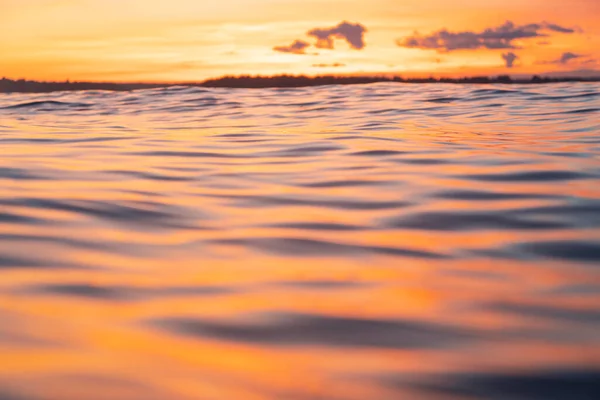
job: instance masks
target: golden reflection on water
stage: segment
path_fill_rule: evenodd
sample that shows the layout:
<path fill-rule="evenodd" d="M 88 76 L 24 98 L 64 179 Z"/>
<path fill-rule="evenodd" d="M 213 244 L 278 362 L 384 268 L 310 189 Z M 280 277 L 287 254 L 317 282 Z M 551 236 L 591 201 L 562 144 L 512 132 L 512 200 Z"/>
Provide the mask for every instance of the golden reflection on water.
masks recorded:
<path fill-rule="evenodd" d="M 599 292 L 597 264 L 600 260 L 600 150 L 590 106 L 576 95 L 599 90 L 593 85 L 515 87 L 508 102 L 501 87 L 447 86 L 434 95 L 470 99 L 432 106 L 429 91 L 417 86 L 373 85 L 290 91 L 203 91 L 199 89 L 170 89 L 124 94 L 88 93 L 0 96 L 0 184 L 0 399 L 289 399 L 504 398 L 500 386 L 509 398 L 547 398 L 548 381 L 555 397 L 597 388 Z M 66 105 L 54 111 L 26 104 L 46 97 L 69 104 L 88 103 L 95 105 L 84 111 Z M 530 98 L 573 92 L 573 101 L 534 103 Z M 203 97 L 218 98 L 212 107 L 202 106 Z M 218 104 L 233 96 L 239 105 Z M 552 117 L 539 117 L 542 112 L 555 112 Z"/>

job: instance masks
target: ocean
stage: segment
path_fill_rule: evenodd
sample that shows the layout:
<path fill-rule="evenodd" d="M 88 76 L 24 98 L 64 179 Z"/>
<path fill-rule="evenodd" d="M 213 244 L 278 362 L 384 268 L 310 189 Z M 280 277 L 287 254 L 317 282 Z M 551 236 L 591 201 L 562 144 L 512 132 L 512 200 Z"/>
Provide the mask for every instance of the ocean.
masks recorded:
<path fill-rule="evenodd" d="M 126 92 L 91 91 L 0 95 L 0 400 L 87 400 L 238 399 L 242 400 L 475 399 L 590 399 L 600 392 L 600 84 L 478 85 L 380 83 L 376 84 L 278 89 L 217 89 L 177 87 Z"/>

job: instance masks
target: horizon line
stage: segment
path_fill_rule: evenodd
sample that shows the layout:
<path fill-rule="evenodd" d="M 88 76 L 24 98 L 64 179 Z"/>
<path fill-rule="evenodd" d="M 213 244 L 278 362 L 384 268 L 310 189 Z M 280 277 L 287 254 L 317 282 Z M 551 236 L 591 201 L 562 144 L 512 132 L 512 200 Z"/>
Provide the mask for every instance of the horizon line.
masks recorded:
<path fill-rule="evenodd" d="M 0 80 L 23 81 L 41 83 L 78 83 L 101 84 L 164 84 L 180 85 L 190 84 L 195 85 L 225 79 L 266 79 L 283 77 L 317 79 L 315 78 L 357 78 L 384 79 L 399 79 L 407 81 L 428 79 L 445 80 L 454 80 L 483 78 L 492 79 L 507 76 L 513 79 L 531 79 L 537 76 L 543 79 L 561 79 L 566 78 L 587 80 L 588 79 L 600 79 L 600 70 L 574 71 L 562 71 L 535 73 L 514 73 L 470 74 L 459 75 L 427 72 L 423 73 L 414 73 L 410 72 L 406 74 L 387 72 L 340 73 L 304 74 L 300 73 L 296 74 L 283 73 L 271 74 L 250 74 L 246 73 L 221 75 L 197 80 L 103 80 L 62 78 L 57 80 L 43 79 L 34 79 L 23 77 L 2 76 Z M 595 73 L 595 74 L 585 76 L 585 73 Z"/>
<path fill-rule="evenodd" d="M 173 82 L 121 82 L 99 81 L 72 81 L 68 79 L 63 81 L 45 81 L 29 80 L 22 78 L 17 80 L 4 77 L 0 79 L 0 93 L 39 93 L 61 91 L 99 90 L 126 91 L 181 86 L 215 88 L 278 88 L 311 87 L 329 85 L 348 85 L 382 83 L 398 83 L 417 84 L 421 83 L 452 84 L 540 84 L 574 82 L 580 82 L 587 83 L 600 82 L 600 76 L 553 76 L 532 74 L 528 75 L 512 76 L 508 74 L 485 76 L 486 75 L 465 76 L 458 78 L 429 76 L 404 78 L 400 75 L 381 74 L 365 75 L 317 75 L 313 76 L 298 74 L 280 74 L 276 75 L 227 75 L 216 78 L 211 78 L 201 81 Z"/>

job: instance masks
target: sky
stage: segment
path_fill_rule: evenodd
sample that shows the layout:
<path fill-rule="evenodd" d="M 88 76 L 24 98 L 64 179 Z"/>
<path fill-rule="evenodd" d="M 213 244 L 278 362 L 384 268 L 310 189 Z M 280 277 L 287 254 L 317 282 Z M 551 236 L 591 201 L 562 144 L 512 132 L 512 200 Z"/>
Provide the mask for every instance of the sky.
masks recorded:
<path fill-rule="evenodd" d="M 195 81 L 226 75 L 253 74 L 355 74 L 382 73 L 409 76 L 463 76 L 508 74 L 512 75 L 568 72 L 572 75 L 600 74 L 600 0 L 276 0 L 0 0 L 0 75 L 13 79 L 176 82 Z"/>

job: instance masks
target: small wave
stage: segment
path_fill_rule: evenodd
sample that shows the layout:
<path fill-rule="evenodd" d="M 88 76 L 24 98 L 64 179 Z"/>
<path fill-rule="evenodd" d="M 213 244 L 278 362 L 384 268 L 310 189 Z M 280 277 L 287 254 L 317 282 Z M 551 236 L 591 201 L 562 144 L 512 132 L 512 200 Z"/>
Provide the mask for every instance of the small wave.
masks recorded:
<path fill-rule="evenodd" d="M 539 220 L 531 218 L 527 218 L 515 212 L 510 211 L 502 212 L 493 212 L 439 212 L 415 213 L 407 216 L 396 218 L 392 218 L 384 222 L 384 226 L 391 228 L 402 229 L 411 229 L 441 231 L 484 230 L 555 230 L 568 228 L 569 226 L 559 222 Z"/>
<path fill-rule="evenodd" d="M 495 95 L 518 95 L 522 94 L 522 92 L 518 90 L 493 89 L 477 89 L 472 92 L 472 94 L 480 95 L 484 94 Z"/>
<path fill-rule="evenodd" d="M 565 171 L 557 170 L 555 171 L 534 171 L 516 172 L 496 174 L 476 174 L 463 176 L 463 178 L 480 181 L 513 182 L 523 182 L 546 181 L 565 181 L 585 179 L 590 179 L 595 177 L 588 173 L 572 171 Z"/>
<path fill-rule="evenodd" d="M 43 101 L 37 101 L 21 103 L 3 107 L 0 107 L 0 109 L 10 110 L 11 109 L 16 109 L 35 108 L 46 107 L 50 109 L 57 108 L 63 109 L 66 108 L 89 108 L 94 106 L 93 104 L 85 103 L 73 103 L 57 101 L 49 100 Z"/>
<path fill-rule="evenodd" d="M 382 255 L 400 257 L 407 257 L 431 259 L 440 259 L 451 258 L 446 255 L 426 251 L 396 247 L 371 246 L 367 245 L 349 244 L 301 238 L 289 237 L 271 237 L 273 238 L 235 239 L 219 239 L 211 240 L 208 242 L 215 245 L 232 246 L 239 246 L 254 250 L 285 256 L 306 257 L 310 257 L 364 255 Z"/>
<path fill-rule="evenodd" d="M 324 223 L 316 222 L 312 223 L 308 222 L 291 222 L 289 223 L 282 223 L 278 224 L 266 225 L 268 227 L 283 229 L 304 230 L 313 231 L 311 230 L 320 231 L 356 231 L 369 229 L 366 227 L 346 224 L 332 223 Z"/>
<path fill-rule="evenodd" d="M 15 293 L 22 294 L 43 296 L 43 295 L 75 297 L 99 300 L 120 301 L 140 301 L 168 297 L 186 297 L 215 296 L 229 294 L 236 292 L 233 288 L 212 286 L 208 286 L 156 287 L 128 286 L 120 285 L 102 285 L 82 283 L 75 284 L 49 284 L 31 285 L 20 289 Z"/>
<path fill-rule="evenodd" d="M 418 390 L 416 398 L 436 398 L 441 397 L 480 399 L 518 399 L 541 400 L 551 399 L 556 400 L 590 399 L 600 391 L 600 372 L 595 368 L 573 368 L 564 367 L 555 369 L 544 368 L 536 369 L 532 371 L 512 371 L 484 372 L 476 370 L 457 373 L 437 374 L 431 374 L 418 381 L 407 382 L 406 378 L 401 375 L 394 377 L 387 376 L 378 380 L 388 387 L 399 390 L 400 388 Z"/>
<path fill-rule="evenodd" d="M 368 151 L 363 151 L 352 153 L 352 155 L 356 156 L 377 157 L 384 157 L 389 156 L 406 154 L 405 152 L 393 150 L 366 150 Z"/>
<path fill-rule="evenodd" d="M 317 196 L 294 196 L 273 195 L 269 196 L 253 195 L 216 195 L 204 195 L 205 197 L 216 198 L 226 200 L 231 200 L 235 206 L 243 208 L 262 208 L 299 206 L 359 211 L 360 210 L 384 210 L 408 207 L 412 203 L 405 201 L 382 201 L 362 199 L 350 199 L 336 198 Z"/>
<path fill-rule="evenodd" d="M 600 92 L 592 92 L 590 93 L 574 94 L 570 95 L 558 96 L 537 96 L 529 98 L 528 100 L 551 102 L 561 100 L 567 100 L 572 99 L 576 100 L 580 99 L 600 97 Z"/>
<path fill-rule="evenodd" d="M 461 100 L 461 98 L 453 97 L 441 97 L 439 98 L 435 98 L 426 100 L 426 102 L 437 103 L 450 103 Z"/>
<path fill-rule="evenodd" d="M 596 264 L 600 262 L 600 242 L 577 240 L 579 241 L 567 240 L 561 241 L 546 241 L 523 243 L 516 245 L 513 249 L 530 254 L 566 261 L 579 261 L 592 263 Z"/>
<path fill-rule="evenodd" d="M 600 112 L 600 108 L 580 108 L 582 109 L 578 109 L 567 111 L 564 112 L 567 114 L 578 114 L 591 113 Z"/>
<path fill-rule="evenodd" d="M 179 318 L 169 317 L 148 321 L 154 326 L 169 332 L 199 338 L 205 337 L 238 342 L 253 342 L 268 345 L 295 345 L 361 348 L 408 349 L 427 348 L 434 349 L 471 341 L 477 337 L 473 333 L 452 327 L 407 320 L 353 318 L 349 317 L 291 313 L 270 313 L 256 320 L 265 322 L 250 323 L 242 321 L 221 322 L 189 318 Z"/>

